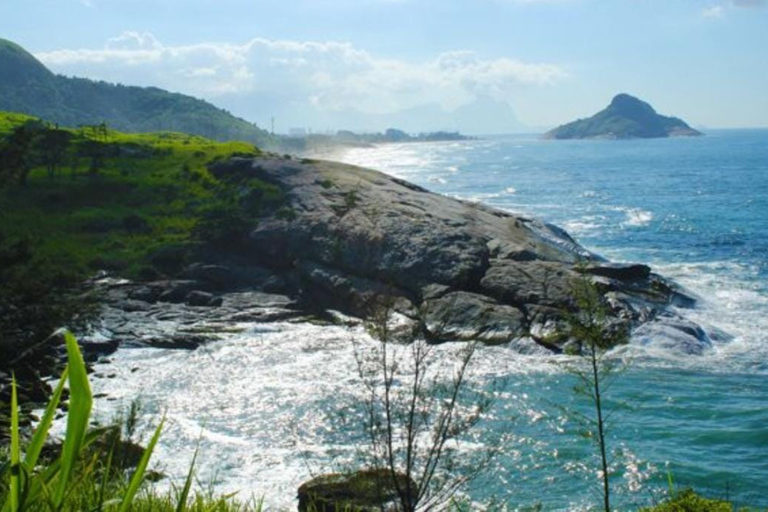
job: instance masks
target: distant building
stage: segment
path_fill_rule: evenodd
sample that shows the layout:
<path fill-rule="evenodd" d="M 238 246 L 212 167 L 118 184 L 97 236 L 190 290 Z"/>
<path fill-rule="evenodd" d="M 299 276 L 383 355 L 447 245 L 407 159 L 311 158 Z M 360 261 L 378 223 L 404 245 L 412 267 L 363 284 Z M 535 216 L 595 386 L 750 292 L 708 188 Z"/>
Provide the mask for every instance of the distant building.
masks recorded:
<path fill-rule="evenodd" d="M 307 135 L 307 130 L 304 128 L 290 128 L 288 132 L 288 136 L 290 137 L 299 138 L 306 137 Z"/>

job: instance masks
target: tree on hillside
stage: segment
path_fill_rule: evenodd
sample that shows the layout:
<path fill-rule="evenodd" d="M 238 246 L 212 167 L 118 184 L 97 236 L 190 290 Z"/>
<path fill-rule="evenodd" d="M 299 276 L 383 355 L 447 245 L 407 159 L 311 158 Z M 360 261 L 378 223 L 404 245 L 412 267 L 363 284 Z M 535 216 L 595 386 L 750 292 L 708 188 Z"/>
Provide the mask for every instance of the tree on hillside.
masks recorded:
<path fill-rule="evenodd" d="M 89 173 L 92 175 L 96 175 L 103 168 L 105 159 L 107 155 L 107 145 L 96 140 L 86 139 L 80 143 L 78 150 L 78 156 L 82 156 L 90 160 Z"/>
<path fill-rule="evenodd" d="M 42 127 L 41 123 L 37 121 L 31 121 L 15 128 L 0 145 L 0 186 L 14 183 L 22 186 L 26 185 L 29 173 L 36 163 L 38 156 L 36 150 L 36 142 Z"/>
<path fill-rule="evenodd" d="M 42 131 L 38 139 L 39 154 L 43 163 L 46 167 L 47 171 L 49 177 L 54 177 L 58 168 L 63 164 L 73 135 L 68 131 L 57 128 L 49 128 Z"/>

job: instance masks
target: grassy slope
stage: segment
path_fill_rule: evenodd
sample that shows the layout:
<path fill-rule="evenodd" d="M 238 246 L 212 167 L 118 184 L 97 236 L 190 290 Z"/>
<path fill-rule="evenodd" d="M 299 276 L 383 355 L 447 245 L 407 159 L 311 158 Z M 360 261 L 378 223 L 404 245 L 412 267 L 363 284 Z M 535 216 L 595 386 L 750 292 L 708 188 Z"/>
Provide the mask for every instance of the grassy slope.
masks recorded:
<path fill-rule="evenodd" d="M 207 163 L 236 154 L 259 154 L 259 150 L 251 144 L 240 142 L 216 142 L 200 137 L 171 132 L 132 134 L 109 131 L 107 139 L 89 129 L 69 130 L 73 135 L 65 165 L 51 178 L 44 167 L 33 168 L 26 186 L 0 182 L 0 333 L 1 371 L 5 363 L 79 313 L 86 305 L 69 292 L 98 270 L 106 270 L 123 277 L 149 280 L 176 276 L 184 266 L 194 260 L 197 249 L 211 242 L 218 245 L 232 239 L 257 221 L 265 212 L 279 208 L 284 196 L 278 187 L 253 179 L 233 183 L 220 181 L 208 172 Z M 108 154 L 97 174 L 90 173 L 91 159 L 77 153 L 97 139 Z M 0 112 L 0 144 L 12 127 L 30 119 L 25 116 Z"/>
<path fill-rule="evenodd" d="M 33 117 L 25 114 L 6 112 L 0 112 L 0 139 L 16 127 L 34 119 Z"/>
<path fill-rule="evenodd" d="M 106 142 L 118 155 L 106 159 L 104 168 L 94 177 L 88 173 L 89 159 L 80 158 L 74 169 L 67 166 L 51 179 L 42 167 L 31 172 L 28 186 L 0 189 L 0 230 L 9 242 L 27 237 L 32 244 L 39 265 L 56 266 L 62 271 L 79 278 L 96 269 L 107 268 L 133 277 L 147 262 L 146 257 L 159 248 L 194 242 L 197 225 L 213 212 L 237 208 L 233 186 L 218 181 L 207 172 L 206 163 L 236 153 L 257 154 L 259 150 L 250 144 L 238 142 L 218 143 L 199 137 L 175 133 L 126 134 L 110 131 Z M 279 201 L 281 192 L 275 187 L 256 182 L 245 185 L 263 190 L 263 202 Z M 0 134 L 29 118 L 16 114 L 0 113 Z M 100 138 L 87 129 L 71 130 L 78 141 Z"/>

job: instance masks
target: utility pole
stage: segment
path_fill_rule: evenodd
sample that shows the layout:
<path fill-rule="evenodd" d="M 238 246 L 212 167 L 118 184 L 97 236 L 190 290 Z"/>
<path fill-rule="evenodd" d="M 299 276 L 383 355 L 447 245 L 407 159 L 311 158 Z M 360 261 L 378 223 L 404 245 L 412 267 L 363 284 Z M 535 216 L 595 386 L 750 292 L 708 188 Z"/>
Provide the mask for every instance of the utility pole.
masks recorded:
<path fill-rule="evenodd" d="M 274 136 L 275 131 L 274 133 L 275 118 L 273 117 L 271 117 L 271 135 Z"/>

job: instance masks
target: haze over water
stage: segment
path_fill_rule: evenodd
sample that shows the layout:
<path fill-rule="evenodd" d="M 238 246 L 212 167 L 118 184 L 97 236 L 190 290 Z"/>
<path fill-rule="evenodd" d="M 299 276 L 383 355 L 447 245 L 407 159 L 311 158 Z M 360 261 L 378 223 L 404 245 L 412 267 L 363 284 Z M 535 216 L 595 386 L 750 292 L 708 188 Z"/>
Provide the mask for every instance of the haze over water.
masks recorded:
<path fill-rule="evenodd" d="M 547 141 L 521 136 L 454 143 L 408 144 L 349 150 L 338 157 L 344 161 L 375 168 L 438 192 L 542 218 L 563 227 L 586 247 L 612 260 L 646 262 L 658 273 L 673 278 L 700 298 L 699 307 L 681 313 L 707 328 L 713 344 L 700 355 L 687 354 L 673 333 L 651 332 L 634 338 L 632 346 L 621 350 L 633 363 L 612 389 L 612 403 L 625 402 L 613 431 L 612 444 L 619 478 L 616 498 L 622 511 L 651 504 L 671 473 L 678 485 L 691 485 L 705 494 L 734 497 L 737 503 L 768 507 L 768 380 L 768 130 L 713 132 L 702 138 L 623 141 Z M 105 392 L 113 401 L 98 401 L 104 418 L 137 393 L 143 398 L 145 433 L 164 410 L 170 419 L 159 449 L 167 474 L 184 478 L 196 441 L 201 438 L 201 481 L 214 480 L 220 491 L 239 491 L 241 497 L 262 496 L 274 509 L 295 508 L 295 489 L 312 474 L 342 466 L 354 455 L 353 441 L 359 438 L 353 422 L 338 423 L 338 417 L 359 392 L 351 340 L 373 344 L 361 329 L 293 324 L 248 325 L 246 331 L 192 352 L 132 349 L 118 351 L 109 365 L 97 365 L 97 373 L 115 374 L 114 378 L 95 378 L 94 393 Z M 490 439 L 500 430 L 515 436 L 489 473 L 469 490 L 471 499 L 484 501 L 493 497 L 516 508 L 541 503 L 544 510 L 579 510 L 595 502 L 596 473 L 591 442 L 578 435 L 580 429 L 559 406 L 582 408 L 571 392 L 572 379 L 563 372 L 562 358 L 536 352 L 529 346 L 484 347 L 477 356 L 472 383 L 482 386 L 509 376 L 493 417 L 481 425 Z M 457 347 L 448 343 L 440 349 L 448 354 Z"/>

